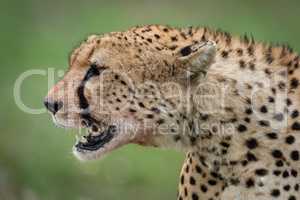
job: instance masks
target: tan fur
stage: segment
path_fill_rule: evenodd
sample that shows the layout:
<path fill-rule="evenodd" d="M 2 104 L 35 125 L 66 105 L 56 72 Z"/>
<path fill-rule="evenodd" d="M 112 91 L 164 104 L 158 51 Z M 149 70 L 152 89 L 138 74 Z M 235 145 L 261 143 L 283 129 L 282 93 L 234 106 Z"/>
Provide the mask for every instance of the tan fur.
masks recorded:
<path fill-rule="evenodd" d="M 63 108 L 55 114 L 57 124 L 68 127 L 79 127 L 81 119 L 77 89 L 90 66 L 95 63 L 99 68 L 105 67 L 104 75 L 91 78 L 85 85 L 84 94 L 89 104 L 90 114 L 102 124 L 95 124 L 105 130 L 109 124 L 118 123 L 118 127 L 123 136 L 119 136 L 109 144 L 97 152 L 75 152 L 82 159 L 92 159 L 128 143 L 136 143 L 147 146 L 180 148 L 187 153 L 187 158 L 182 170 L 178 199 L 202 199 L 211 200 L 240 199 L 285 199 L 292 200 L 299 199 L 299 182 L 300 165 L 297 157 L 300 139 L 299 108 L 299 56 L 286 46 L 272 46 L 262 43 L 257 43 L 253 39 L 233 37 L 227 33 L 204 28 L 192 28 L 179 29 L 157 25 L 136 27 L 124 32 L 117 32 L 90 37 L 73 52 L 70 58 L 70 68 L 65 76 L 49 93 L 47 97 L 48 101 L 63 101 Z M 123 130 L 125 125 L 130 125 L 129 129 Z"/>

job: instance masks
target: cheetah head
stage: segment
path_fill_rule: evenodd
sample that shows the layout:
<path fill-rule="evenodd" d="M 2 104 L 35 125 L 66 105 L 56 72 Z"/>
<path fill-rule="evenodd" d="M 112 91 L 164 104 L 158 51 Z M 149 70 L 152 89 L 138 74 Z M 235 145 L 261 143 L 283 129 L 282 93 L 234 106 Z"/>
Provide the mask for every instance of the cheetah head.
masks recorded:
<path fill-rule="evenodd" d="M 86 134 L 78 139 L 72 150 L 80 160 L 96 159 L 117 148 L 130 143 L 159 147 L 172 146 L 177 146 L 181 136 L 180 127 L 182 114 L 187 107 L 186 91 L 188 86 L 187 79 L 197 77 L 214 60 L 215 46 L 212 42 L 202 42 L 192 43 L 188 40 L 176 44 L 177 48 L 172 47 L 174 42 L 169 41 L 169 37 L 158 30 L 152 30 L 148 27 L 131 29 L 126 32 L 116 32 L 99 36 L 91 36 L 81 44 L 79 48 L 75 49 L 69 59 L 69 68 L 63 78 L 49 91 L 44 103 L 51 114 L 56 125 L 61 127 L 86 129 Z"/>

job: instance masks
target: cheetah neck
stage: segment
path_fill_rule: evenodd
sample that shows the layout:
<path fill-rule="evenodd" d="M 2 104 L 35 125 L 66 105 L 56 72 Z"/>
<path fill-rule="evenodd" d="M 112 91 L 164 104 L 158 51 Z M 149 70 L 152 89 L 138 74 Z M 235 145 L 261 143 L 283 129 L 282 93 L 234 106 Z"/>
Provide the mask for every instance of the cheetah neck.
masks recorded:
<path fill-rule="evenodd" d="M 274 85 L 273 79 L 280 82 L 280 80 L 287 81 L 289 74 L 293 73 L 298 67 L 300 62 L 298 54 L 293 52 L 288 46 L 272 46 L 262 43 L 257 43 L 253 39 L 243 38 L 235 38 L 226 33 L 203 29 L 201 37 L 191 39 L 196 40 L 203 39 L 216 41 L 218 47 L 216 55 L 215 62 L 211 64 L 204 78 L 202 77 L 191 83 L 191 94 L 190 99 L 194 99 L 194 94 L 199 94 L 204 96 L 211 95 L 211 98 L 206 99 L 202 99 L 201 104 L 196 104 L 191 100 L 193 106 L 191 111 L 187 114 L 185 119 L 189 125 L 189 131 L 182 136 L 180 147 L 189 152 L 194 152 L 201 155 L 201 160 L 212 168 L 219 168 L 220 165 L 215 163 L 225 163 L 224 165 L 240 160 L 241 154 L 235 153 L 236 160 L 232 159 L 228 159 L 228 150 L 229 144 L 238 140 L 244 140 L 235 138 L 238 133 L 244 131 L 245 126 L 238 122 L 248 123 L 249 119 L 244 117 L 245 111 L 248 106 L 253 104 L 252 100 L 253 90 L 264 90 L 266 86 L 271 88 L 270 83 Z M 257 132 L 257 126 L 252 126 L 244 132 Z M 270 98 L 265 95 L 259 95 L 259 98 Z M 277 128 L 280 129 L 286 129 L 285 124 Z M 203 84 L 203 87 L 199 89 L 199 84 Z M 258 100 L 257 104 L 262 104 L 261 100 Z M 280 100 L 285 94 L 278 97 Z M 233 151 L 238 151 L 238 146 Z M 263 130 L 269 129 L 263 126 Z M 265 122 L 262 119 L 260 123 Z"/>

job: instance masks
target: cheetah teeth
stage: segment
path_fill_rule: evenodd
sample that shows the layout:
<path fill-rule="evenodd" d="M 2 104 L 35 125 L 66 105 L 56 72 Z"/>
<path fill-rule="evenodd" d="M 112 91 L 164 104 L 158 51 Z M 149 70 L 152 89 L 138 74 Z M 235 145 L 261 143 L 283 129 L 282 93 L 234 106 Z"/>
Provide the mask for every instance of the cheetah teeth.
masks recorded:
<path fill-rule="evenodd" d="M 96 125 L 92 125 L 92 126 L 85 128 L 83 128 L 79 129 L 79 130 L 75 136 L 76 140 L 76 142 L 87 143 L 88 141 L 87 142 L 87 137 L 92 136 L 97 136 L 101 134 L 103 128 L 101 129 L 97 126 Z"/>

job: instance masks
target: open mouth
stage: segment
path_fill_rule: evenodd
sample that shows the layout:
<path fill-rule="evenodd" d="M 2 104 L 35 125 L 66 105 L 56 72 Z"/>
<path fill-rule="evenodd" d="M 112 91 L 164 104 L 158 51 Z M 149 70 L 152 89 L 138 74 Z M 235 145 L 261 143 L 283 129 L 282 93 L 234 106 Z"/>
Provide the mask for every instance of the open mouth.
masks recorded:
<path fill-rule="evenodd" d="M 124 121 L 121 122 L 117 120 L 114 121 L 106 119 L 108 122 L 100 121 L 90 116 L 85 116 L 81 122 L 86 131 L 86 133 L 82 136 L 77 137 L 77 141 L 73 147 L 73 153 L 78 159 L 83 161 L 88 160 L 93 160 L 101 158 L 108 153 L 122 146 L 131 142 L 132 140 L 130 132 L 123 130 L 124 125 Z"/>
<path fill-rule="evenodd" d="M 89 127 L 87 130 L 87 135 L 82 136 L 76 144 L 75 147 L 77 150 L 78 151 L 96 151 L 105 146 L 105 144 L 109 143 L 116 135 L 117 130 L 116 126 L 112 125 L 111 124 L 108 128 L 103 131 L 98 131 L 98 128 L 95 132 L 95 128 L 93 127 Z"/>

